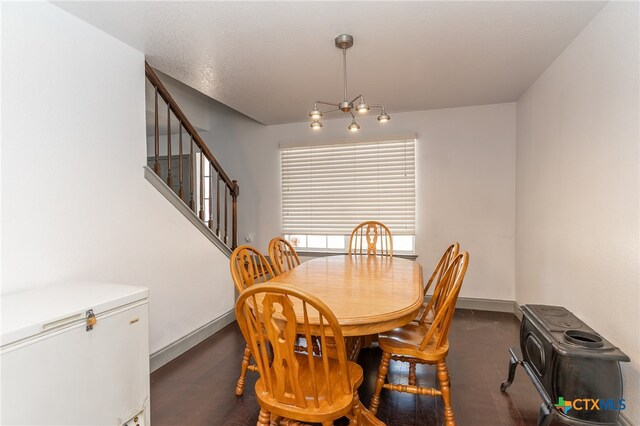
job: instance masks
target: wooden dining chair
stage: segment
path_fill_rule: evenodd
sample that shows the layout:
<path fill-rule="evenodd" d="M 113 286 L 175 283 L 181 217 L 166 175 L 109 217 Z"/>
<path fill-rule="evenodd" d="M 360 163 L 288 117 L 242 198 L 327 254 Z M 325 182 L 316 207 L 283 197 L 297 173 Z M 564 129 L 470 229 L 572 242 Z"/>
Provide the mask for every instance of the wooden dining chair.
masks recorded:
<path fill-rule="evenodd" d="M 377 378 L 375 391 L 371 401 L 370 410 L 374 415 L 378 410 L 380 393 L 383 388 L 392 391 L 397 391 L 420 395 L 442 396 L 444 404 L 444 414 L 446 426 L 455 426 L 454 414 L 450 401 L 450 384 L 448 371 L 445 360 L 449 350 L 448 335 L 461 286 L 467 269 L 469 256 L 467 252 L 463 252 L 454 259 L 445 272 L 441 282 L 443 300 L 432 322 L 410 323 L 404 326 L 379 335 L 379 346 L 383 352 Z M 437 375 L 439 383 L 439 389 L 416 386 L 415 364 L 436 364 Z M 405 362 L 409 363 L 408 385 L 385 383 L 390 360 Z"/>
<path fill-rule="evenodd" d="M 230 257 L 230 267 L 232 278 L 238 292 L 241 292 L 255 284 L 264 283 L 275 276 L 274 272 L 266 259 L 259 250 L 247 245 L 241 245 L 234 250 Z M 241 367 L 241 372 L 237 383 L 235 392 L 237 396 L 243 395 L 246 374 L 248 370 L 257 371 L 256 365 L 250 365 L 251 350 L 247 344 L 244 351 Z"/>
<path fill-rule="evenodd" d="M 286 240 L 280 237 L 274 237 L 270 242 L 268 248 L 269 255 L 274 272 L 278 276 L 300 265 L 300 260 L 293 246 Z M 307 351 L 307 343 L 303 336 L 298 336 L 298 346 L 297 350 L 302 351 Z M 312 349 L 316 354 L 319 353 L 319 342 L 316 336 L 312 336 Z"/>
<path fill-rule="evenodd" d="M 336 317 L 320 299 L 292 286 L 266 284 L 251 287 L 242 292 L 236 304 L 236 316 L 243 335 L 253 354 L 260 377 L 255 386 L 256 397 L 261 408 L 257 424 L 266 426 L 272 424 L 272 417 L 332 425 L 335 420 L 348 414 L 353 418 L 351 424 L 361 424 L 356 421 L 361 418 L 357 389 L 363 380 L 363 369 L 356 363 L 348 361 L 343 336 Z M 319 336 L 323 348 L 327 347 L 327 339 L 333 338 L 331 355 L 324 352 L 318 355 L 296 352 L 295 347 L 298 333 L 303 333 L 308 341 L 313 334 Z M 271 355 L 266 351 L 269 344 L 273 350 Z M 294 306 L 299 310 L 297 316 Z"/>
<path fill-rule="evenodd" d="M 380 222 L 376 221 L 366 221 L 355 227 L 350 236 L 348 254 L 369 255 L 393 256 L 393 245 L 392 236 L 387 226 Z"/>
<path fill-rule="evenodd" d="M 279 275 L 292 269 L 300 264 L 300 260 L 293 246 L 286 240 L 280 237 L 275 237 L 270 242 L 268 248 L 269 255 L 275 274 Z"/>
<path fill-rule="evenodd" d="M 422 322 L 425 321 L 431 322 L 434 317 L 434 312 L 438 309 L 442 302 L 441 288 L 440 284 L 444 275 L 452 261 L 456 258 L 459 252 L 459 243 L 454 242 L 444 252 L 424 288 L 424 303 L 414 321 Z M 428 293 L 433 284 L 433 295 L 429 298 Z"/>

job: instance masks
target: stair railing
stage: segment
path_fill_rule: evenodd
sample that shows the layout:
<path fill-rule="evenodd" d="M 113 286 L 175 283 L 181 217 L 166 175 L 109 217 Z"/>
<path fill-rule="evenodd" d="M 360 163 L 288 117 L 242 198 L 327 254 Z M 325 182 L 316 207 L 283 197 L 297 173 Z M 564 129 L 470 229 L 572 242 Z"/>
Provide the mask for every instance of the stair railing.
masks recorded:
<path fill-rule="evenodd" d="M 239 186 L 236 180 L 230 179 L 198 133 L 148 63 L 145 62 L 145 76 L 154 89 L 154 129 L 153 170 L 160 178 L 165 179 L 167 184 L 224 244 L 234 250 L 237 246 L 237 200 L 239 193 Z M 166 176 L 161 169 L 161 154 L 159 112 L 159 98 L 165 102 L 167 115 L 166 144 Z M 171 128 L 172 114 L 178 122 L 178 156 L 172 154 L 173 146 Z M 228 227 L 229 215 L 228 202 L 231 198 L 232 224 L 230 245 Z M 183 133 L 187 134 L 189 141 L 188 154 L 183 151 Z M 177 181 L 172 163 L 174 159 L 178 159 L 178 168 Z M 184 161 L 188 161 L 187 171 L 184 170 Z M 185 194 L 185 187 L 188 183 L 188 194 Z M 221 185 L 224 192 L 222 198 L 220 192 Z M 185 173 L 188 173 L 188 181 L 185 180 Z M 214 197 L 216 206 L 214 211 Z M 223 210 L 221 214 L 221 203 Z"/>

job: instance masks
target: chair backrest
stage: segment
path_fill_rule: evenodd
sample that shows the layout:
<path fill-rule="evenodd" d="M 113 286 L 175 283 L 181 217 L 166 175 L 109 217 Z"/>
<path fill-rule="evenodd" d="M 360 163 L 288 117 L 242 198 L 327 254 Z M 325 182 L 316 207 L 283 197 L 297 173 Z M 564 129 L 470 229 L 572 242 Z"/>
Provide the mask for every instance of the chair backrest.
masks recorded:
<path fill-rule="evenodd" d="M 375 221 L 367 221 L 358 225 L 352 232 L 350 237 L 348 254 L 393 256 L 393 244 L 391 232 L 383 223 Z"/>
<path fill-rule="evenodd" d="M 434 312 L 435 316 L 420 346 L 420 350 L 424 350 L 433 337 L 435 340 L 435 348 L 437 349 L 447 343 L 448 335 L 456 304 L 460 289 L 466 273 L 469 259 L 469 254 L 465 251 L 455 257 L 445 272 L 440 283 L 442 302 L 436 311 Z"/>
<path fill-rule="evenodd" d="M 272 263 L 274 271 L 277 276 L 292 269 L 300 264 L 300 260 L 293 246 L 286 240 L 280 237 L 275 237 L 270 241 L 268 249 L 270 259 Z"/>
<path fill-rule="evenodd" d="M 271 284 L 266 284 L 251 287 L 242 292 L 236 303 L 236 317 L 241 330 L 254 358 L 266 391 L 278 402 L 301 408 L 317 408 L 322 404 L 331 404 L 339 397 L 352 394 L 344 340 L 337 319 L 325 304 L 314 296 L 291 286 Z M 319 356 L 308 350 L 305 355 L 295 351 L 298 333 L 303 334 L 307 342 L 311 342 L 312 334 L 319 337 L 321 348 L 328 348 L 326 338 L 333 335 L 335 342 L 335 350 L 330 355 L 323 350 Z M 311 380 L 311 386 L 305 386 L 312 394 L 306 394 L 301 385 L 301 380 Z M 272 360 L 267 350 L 267 342 L 272 347 Z M 298 318 L 294 306 L 298 311 Z"/>
<path fill-rule="evenodd" d="M 430 299 L 424 312 L 419 320 L 422 322 L 430 312 L 434 311 L 438 308 L 442 301 L 441 292 L 439 287 L 443 277 L 449 266 L 459 253 L 459 243 L 454 242 L 447 248 L 441 257 L 432 274 L 425 286 L 424 291 L 424 297 L 427 298 L 427 294 L 433 283 L 435 283 L 434 289 L 434 293 Z"/>
<path fill-rule="evenodd" d="M 266 259 L 259 250 L 247 245 L 240 245 L 232 253 L 230 257 L 230 268 L 233 281 L 239 293 L 256 283 L 262 283 L 267 281 L 275 276 L 274 272 Z"/>

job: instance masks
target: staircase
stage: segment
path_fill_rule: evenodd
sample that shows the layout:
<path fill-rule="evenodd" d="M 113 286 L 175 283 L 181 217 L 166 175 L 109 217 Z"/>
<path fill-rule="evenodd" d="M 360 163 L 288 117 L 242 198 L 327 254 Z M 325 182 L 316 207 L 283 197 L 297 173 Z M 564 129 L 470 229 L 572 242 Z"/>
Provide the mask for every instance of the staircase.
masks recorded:
<path fill-rule="evenodd" d="M 213 242 L 229 255 L 237 245 L 237 216 L 239 188 L 237 181 L 230 179 L 191 123 L 150 66 L 145 61 L 145 70 L 146 80 L 154 87 L 153 132 L 153 143 L 148 145 L 148 164 L 145 168 L 145 177 L 196 226 Z M 166 118 L 159 119 L 160 111 L 166 112 Z"/>

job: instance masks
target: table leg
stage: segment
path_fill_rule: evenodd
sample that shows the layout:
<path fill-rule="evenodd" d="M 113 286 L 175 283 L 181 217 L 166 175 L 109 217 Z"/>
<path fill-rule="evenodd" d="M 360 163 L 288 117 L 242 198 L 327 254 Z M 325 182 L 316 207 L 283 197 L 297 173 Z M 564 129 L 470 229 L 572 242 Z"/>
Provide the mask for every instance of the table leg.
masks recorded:
<path fill-rule="evenodd" d="M 344 338 L 345 342 L 345 346 L 347 357 L 350 361 L 356 362 L 362 345 L 362 338 L 358 336 L 350 336 Z M 325 343 L 325 347 L 322 348 L 323 354 L 325 354 L 332 358 L 337 358 L 336 346 L 335 341 L 333 337 L 327 336 Z"/>

